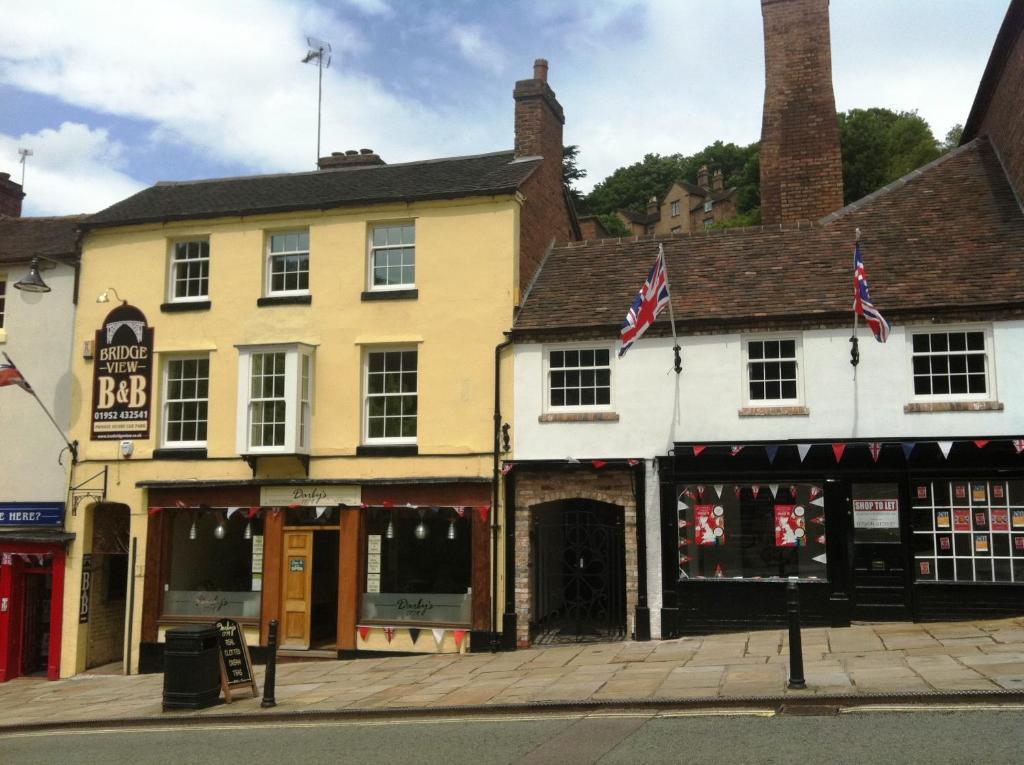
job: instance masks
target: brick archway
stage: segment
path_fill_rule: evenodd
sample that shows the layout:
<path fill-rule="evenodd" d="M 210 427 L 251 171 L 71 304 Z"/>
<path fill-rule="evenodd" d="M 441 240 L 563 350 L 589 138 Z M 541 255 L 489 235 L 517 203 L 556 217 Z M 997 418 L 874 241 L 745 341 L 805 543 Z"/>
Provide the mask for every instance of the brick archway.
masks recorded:
<path fill-rule="evenodd" d="M 585 499 L 622 507 L 623 511 L 625 558 L 627 636 L 633 633 L 638 594 L 638 564 L 635 492 L 631 472 L 624 470 L 606 469 L 565 472 L 541 471 L 523 471 L 516 476 L 515 494 L 515 608 L 517 615 L 517 645 L 524 648 L 530 644 L 529 626 L 533 615 L 532 595 L 533 591 L 534 552 L 530 537 L 531 513 L 540 506 L 567 500 Z"/>

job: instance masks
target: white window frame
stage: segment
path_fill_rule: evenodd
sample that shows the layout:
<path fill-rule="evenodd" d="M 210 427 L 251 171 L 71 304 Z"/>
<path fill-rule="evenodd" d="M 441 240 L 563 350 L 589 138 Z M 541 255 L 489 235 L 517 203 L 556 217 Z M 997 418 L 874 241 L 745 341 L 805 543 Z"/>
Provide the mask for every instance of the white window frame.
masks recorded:
<path fill-rule="evenodd" d="M 167 291 L 167 302 L 177 303 L 200 302 L 209 300 L 210 262 L 211 264 L 209 238 L 205 236 L 197 236 L 170 240 L 169 245 Z M 176 285 L 178 281 L 177 267 L 206 262 L 206 289 L 203 294 L 191 296 L 176 296 Z M 195 244 L 206 245 L 206 258 L 176 260 L 176 253 L 178 245 L 188 245 Z"/>
<path fill-rule="evenodd" d="M 548 345 L 543 347 L 543 361 L 542 366 L 543 374 L 542 385 L 543 405 L 542 412 L 549 413 L 597 412 L 614 411 L 615 397 L 615 364 L 616 355 L 613 347 L 602 343 L 572 343 L 563 345 Z M 551 352 L 556 351 L 595 351 L 603 350 L 608 352 L 609 356 L 608 370 L 609 374 L 609 403 L 605 404 L 551 405 L 551 378 L 552 368 L 550 364 Z M 593 370 L 604 369 L 604 367 L 594 365 Z M 575 367 L 581 371 L 589 368 Z"/>
<path fill-rule="evenodd" d="M 679 200 L 674 200 L 670 204 L 671 217 L 679 217 L 681 209 Z"/>
<path fill-rule="evenodd" d="M 948 325 L 907 326 L 905 333 L 906 334 L 908 389 L 910 400 L 916 403 L 932 402 L 937 403 L 983 401 L 997 401 L 996 390 L 995 357 L 993 350 L 993 339 L 991 325 L 954 324 Z M 986 384 L 986 392 L 982 394 L 974 393 L 916 394 L 913 362 L 915 355 L 913 345 L 914 334 L 937 334 L 953 332 L 983 332 L 985 351 L 984 349 Z"/>
<path fill-rule="evenodd" d="M 274 290 L 272 285 L 273 281 L 273 269 L 272 265 L 275 258 L 290 257 L 305 254 L 307 259 L 307 285 L 311 285 L 311 244 L 309 240 L 309 230 L 305 228 L 295 228 L 269 231 L 265 232 L 264 255 L 264 269 L 265 273 L 264 286 L 264 293 L 265 297 L 296 296 L 309 295 L 311 291 L 310 286 L 292 290 L 286 289 Z M 292 235 L 292 234 L 307 235 L 307 248 L 272 253 L 272 242 L 274 237 Z"/>
<path fill-rule="evenodd" d="M 188 355 L 175 355 L 162 359 L 161 396 L 161 445 L 166 448 L 205 448 L 208 442 L 210 421 L 209 412 L 209 389 L 210 383 L 209 354 L 190 354 Z M 170 422 L 169 411 L 172 403 L 191 402 L 205 402 L 207 406 L 206 418 L 207 438 L 202 440 L 178 441 L 171 440 L 168 435 L 168 429 Z M 207 361 L 206 383 L 207 387 L 207 395 L 203 397 L 169 399 L 171 365 L 176 363 L 189 361 Z"/>
<path fill-rule="evenodd" d="M 421 350 L 418 345 L 388 345 L 386 346 L 367 346 L 364 350 L 362 362 L 362 394 L 361 398 L 362 414 L 362 442 L 367 445 L 412 445 L 417 444 L 420 431 L 420 417 L 421 405 L 420 386 Z M 416 375 L 416 436 L 380 437 L 370 437 L 370 357 L 375 354 L 380 354 L 390 352 L 417 352 Z M 408 392 L 399 391 L 396 395 L 409 395 Z M 389 394 L 371 394 L 384 396 Z"/>
<path fill-rule="evenodd" d="M 741 350 L 742 355 L 741 359 L 744 407 L 755 408 L 804 406 L 804 379 L 802 345 L 802 335 L 787 335 L 751 335 L 742 337 Z M 750 343 L 779 342 L 794 341 L 794 358 L 786 357 L 785 361 L 794 360 L 796 364 L 796 398 L 762 399 L 751 398 L 750 385 L 750 367 L 751 361 L 749 351 Z M 761 363 L 764 359 L 754 360 L 754 363 Z"/>
<path fill-rule="evenodd" d="M 315 347 L 305 343 L 278 344 L 237 346 L 239 353 L 237 432 L 236 441 L 238 453 L 246 455 L 279 454 L 306 454 L 310 453 L 312 419 L 314 412 L 315 390 Z M 285 414 L 285 441 L 283 445 L 255 446 L 251 443 L 252 409 L 250 396 L 251 390 L 252 360 L 256 354 L 283 353 L 285 357 L 285 383 L 284 392 Z M 302 366 L 304 357 L 308 358 L 308 384 L 305 399 L 303 395 Z"/>
<path fill-rule="evenodd" d="M 705 213 L 712 212 L 714 202 L 710 199 L 704 202 L 703 206 L 703 210 Z"/>
<path fill-rule="evenodd" d="M 377 221 L 369 223 L 367 231 L 367 289 L 372 292 L 416 289 L 417 259 L 416 220 L 400 220 L 398 221 Z M 405 282 L 398 284 L 376 285 L 374 281 L 375 255 L 379 252 L 404 248 L 410 245 L 403 244 L 374 246 L 374 233 L 377 229 L 399 227 L 410 226 L 413 230 L 413 241 L 411 245 L 413 252 L 413 282 Z"/>

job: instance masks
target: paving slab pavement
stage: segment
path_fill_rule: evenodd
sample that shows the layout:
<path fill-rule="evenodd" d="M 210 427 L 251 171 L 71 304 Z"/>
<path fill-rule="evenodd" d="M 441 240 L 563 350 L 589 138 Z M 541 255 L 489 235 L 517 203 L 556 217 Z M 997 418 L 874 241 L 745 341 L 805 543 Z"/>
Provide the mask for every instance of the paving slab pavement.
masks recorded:
<path fill-rule="evenodd" d="M 1024 616 L 1010 619 L 928 624 L 890 623 L 804 630 L 806 691 L 786 689 L 789 662 L 787 632 L 776 630 L 643 642 L 563 645 L 492 654 L 390 657 L 278 664 L 275 708 L 262 710 L 259 699 L 244 698 L 198 711 L 161 711 L 163 675 L 88 674 L 52 682 L 37 678 L 20 678 L 0 685 L 0 729 L 92 722 L 108 725 L 127 720 L 179 720 L 333 713 L 348 714 L 374 710 L 498 709 L 507 705 L 688 703 L 694 699 L 711 704 L 754 697 L 766 699 L 864 698 L 869 696 L 950 693 L 970 698 L 985 693 L 1024 694 Z M 262 689 L 265 668 L 256 667 L 256 679 Z"/>

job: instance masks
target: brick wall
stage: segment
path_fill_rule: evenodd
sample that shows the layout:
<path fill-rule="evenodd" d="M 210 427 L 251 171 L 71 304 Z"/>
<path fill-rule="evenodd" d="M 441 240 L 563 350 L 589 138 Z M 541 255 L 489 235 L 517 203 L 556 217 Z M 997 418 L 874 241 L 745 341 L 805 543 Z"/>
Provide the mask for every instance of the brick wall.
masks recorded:
<path fill-rule="evenodd" d="M 522 212 L 520 230 L 519 292 L 520 296 L 529 285 L 552 240 L 563 242 L 574 239 L 570 213 L 562 180 L 562 163 L 564 114 L 561 106 L 547 82 L 547 62 L 539 58 L 534 67 L 534 79 L 517 81 L 513 94 L 515 101 L 515 157 L 543 157 L 543 163 L 521 187 L 525 200 Z"/>
<path fill-rule="evenodd" d="M 530 538 L 530 518 L 540 504 L 570 499 L 590 499 L 622 507 L 624 520 L 627 634 L 632 634 L 637 603 L 638 566 L 635 498 L 630 473 L 607 469 L 599 472 L 521 473 L 516 479 L 515 500 L 515 605 L 517 616 L 517 644 L 521 647 L 529 646 L 529 624 L 532 616 L 533 568 L 533 551 Z"/>
<path fill-rule="evenodd" d="M 975 105 L 984 107 L 980 124 L 967 138 L 987 134 L 999 153 L 1019 199 L 1024 199 L 1024 119 L 1022 115 L 1024 100 L 1024 2 L 1017 1 L 1009 10 L 986 72 L 986 80 L 992 71 L 992 82 L 983 82 L 983 89 L 987 85 L 991 90 L 979 93 L 979 101 L 984 98 L 986 103 Z"/>
<path fill-rule="evenodd" d="M 9 173 L 0 173 L 0 215 L 11 217 L 20 217 L 22 208 L 22 200 L 24 196 L 21 185 L 11 180 Z"/>
<path fill-rule="evenodd" d="M 832 82 L 828 0 L 762 0 L 765 47 L 765 88 L 760 155 L 762 218 L 764 225 L 817 219 L 843 206 L 842 168 L 839 133 Z"/>
<path fill-rule="evenodd" d="M 125 598 L 107 600 L 108 581 L 110 576 L 110 560 L 114 555 L 94 554 L 92 560 L 92 572 L 90 582 L 90 608 L 86 666 L 90 668 L 121 660 L 123 655 L 125 605 Z"/>

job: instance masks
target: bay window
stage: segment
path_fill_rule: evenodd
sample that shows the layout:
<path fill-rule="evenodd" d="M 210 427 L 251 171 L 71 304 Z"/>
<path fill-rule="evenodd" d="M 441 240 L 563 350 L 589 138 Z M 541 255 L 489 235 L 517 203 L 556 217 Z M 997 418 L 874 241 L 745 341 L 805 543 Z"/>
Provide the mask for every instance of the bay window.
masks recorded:
<path fill-rule="evenodd" d="M 313 348 L 307 344 L 296 343 L 285 345 L 240 347 L 238 435 L 238 451 L 242 454 L 284 454 L 309 453 L 313 392 Z"/>

